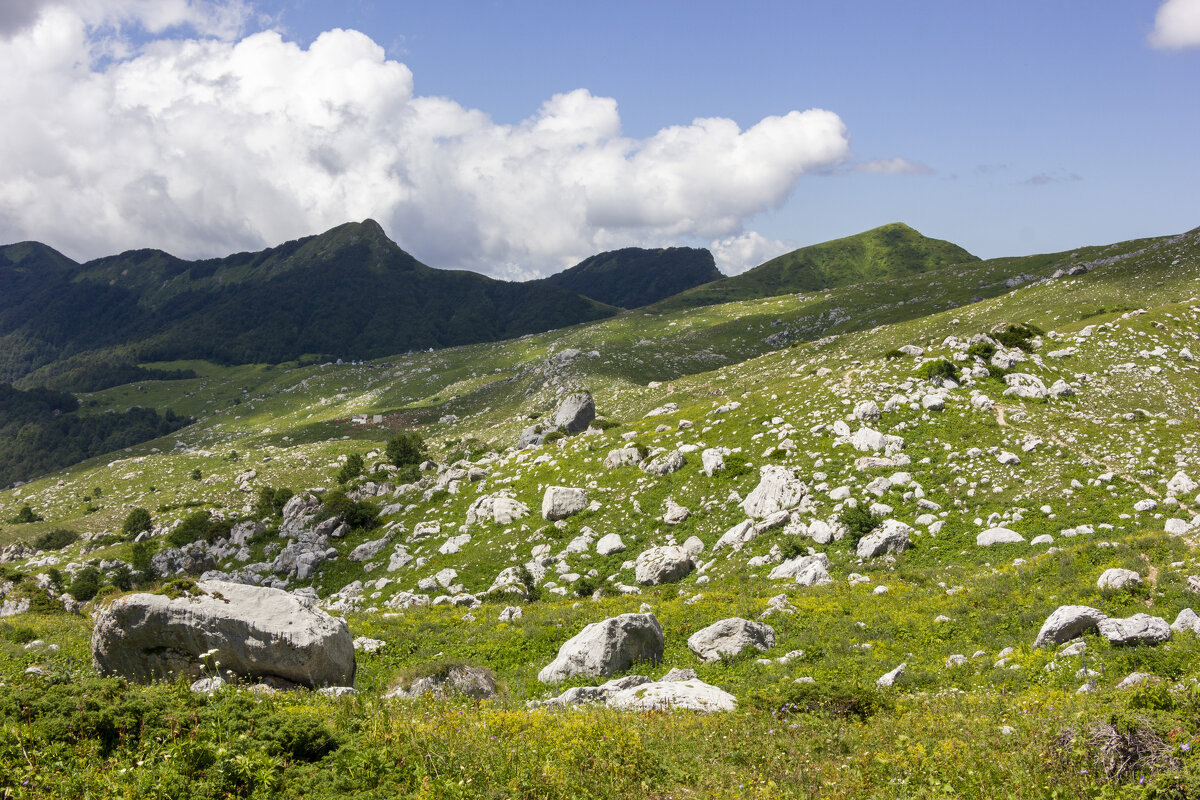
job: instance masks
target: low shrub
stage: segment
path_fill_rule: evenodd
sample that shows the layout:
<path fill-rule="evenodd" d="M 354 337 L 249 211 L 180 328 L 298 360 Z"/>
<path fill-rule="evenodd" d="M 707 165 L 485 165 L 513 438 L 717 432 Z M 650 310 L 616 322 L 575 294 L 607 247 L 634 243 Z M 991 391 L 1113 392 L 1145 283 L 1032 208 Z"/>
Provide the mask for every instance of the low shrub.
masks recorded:
<path fill-rule="evenodd" d="M 153 523 L 151 516 L 148 510 L 138 507 L 134 507 L 127 515 L 122 527 L 122 533 L 128 536 L 135 536 L 139 533 L 151 530 Z"/>
<path fill-rule="evenodd" d="M 38 550 L 60 550 L 77 541 L 80 537 L 76 532 L 63 528 L 55 528 L 40 535 L 33 541 L 33 547 Z"/>
<path fill-rule="evenodd" d="M 864 505 L 861 504 L 852 508 L 848 507 L 843 510 L 840 516 L 840 522 L 847 528 L 847 535 L 851 542 L 856 545 L 860 539 L 874 531 L 883 521 L 882 517 L 869 511 Z"/>
<path fill-rule="evenodd" d="M 938 359 L 925 362 L 918 370 L 918 375 L 923 378 L 928 379 L 932 379 L 939 378 L 943 380 L 951 380 L 958 381 L 960 378 L 960 372 L 958 367 L 954 363 L 944 359 Z"/>

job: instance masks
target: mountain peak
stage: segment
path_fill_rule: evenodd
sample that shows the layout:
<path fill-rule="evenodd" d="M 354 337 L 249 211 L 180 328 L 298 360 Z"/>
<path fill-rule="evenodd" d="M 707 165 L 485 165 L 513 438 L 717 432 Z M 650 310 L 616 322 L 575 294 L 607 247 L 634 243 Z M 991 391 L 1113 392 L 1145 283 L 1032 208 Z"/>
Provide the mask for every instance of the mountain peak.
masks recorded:
<path fill-rule="evenodd" d="M 712 254 L 704 248 L 678 247 L 649 249 L 630 247 L 597 254 L 564 271 L 545 279 L 546 283 L 565 288 L 609 305 L 626 308 L 636 308 L 644 306 L 699 285 L 720 279 L 722 275 L 716 268 Z"/>

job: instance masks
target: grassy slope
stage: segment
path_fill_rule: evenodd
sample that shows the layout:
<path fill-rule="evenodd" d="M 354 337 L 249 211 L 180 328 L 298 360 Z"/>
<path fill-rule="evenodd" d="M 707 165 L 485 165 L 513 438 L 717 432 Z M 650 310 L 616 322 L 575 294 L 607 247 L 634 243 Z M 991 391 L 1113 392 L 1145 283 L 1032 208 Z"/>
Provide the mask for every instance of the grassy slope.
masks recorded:
<path fill-rule="evenodd" d="M 487 603 L 468 619 L 461 608 L 349 615 L 352 631 L 390 642 L 380 655 L 361 657 L 360 700 L 336 702 L 302 696 L 257 702 L 318 715 L 351 745 L 317 766 L 275 764 L 293 792 L 342 774 L 347 795 L 393 780 L 396 794 L 512 796 L 538 785 L 546 796 L 801 796 L 817 786 L 823 796 L 992 796 L 997 785 L 1020 797 L 1095 796 L 1103 782 L 1083 751 L 1058 753 L 1051 744 L 1062 729 L 1138 708 L 1185 744 L 1200 733 L 1186 701 L 1112 689 L 1133 669 L 1182 680 L 1196 676 L 1200 643 L 1184 635 L 1161 647 L 1119 649 L 1091 636 L 1083 658 L 1059 659 L 1030 647 L 1045 614 L 1065 602 L 1093 605 L 1114 616 L 1143 611 L 1168 618 L 1196 601 L 1183 585 L 1200 567 L 1189 541 L 1162 534 L 1163 520 L 1184 510 L 1133 511 L 1134 501 L 1158 496 L 1178 465 L 1192 466 L 1200 443 L 1198 367 L 1178 353 L 1200 347 L 1200 246 L 1191 241 L 1146 241 L 1078 251 L 1075 261 L 1094 261 L 1159 246 L 1078 277 L 1018 289 L 982 302 L 947 309 L 945 297 L 996 294 L 1005 276 L 1064 265 L 1069 254 L 966 265 L 915 281 L 624 318 L 550 334 L 363 365 L 304 369 L 196 366 L 200 379 L 119 387 L 89 398 L 100 408 L 163 402 L 202 421 L 171 438 L 0 494 L 0 518 L 31 501 L 50 521 L 0 530 L 0 544 L 60 524 L 95 533 L 114 529 L 129 505 L 145 505 L 162 521 L 185 512 L 155 510 L 194 501 L 236 511 L 246 502 L 231 478 L 253 465 L 258 485 L 329 486 L 338 455 L 382 444 L 388 430 L 346 422 L 352 413 L 385 412 L 387 429 L 425 420 L 438 452 L 466 434 L 507 445 L 532 413 L 550 409 L 559 388 L 589 387 L 603 415 L 626 424 L 602 436 L 564 439 L 543 464 L 511 453 L 491 462 L 489 478 L 392 518 L 404 528 L 437 519 L 448 536 L 477 495 L 506 487 L 536 512 L 510 529 L 478 525 L 462 554 L 440 555 L 440 537 L 410 549 L 429 562 L 397 573 L 376 603 L 445 566 L 454 567 L 469 591 L 483 591 L 502 567 L 525 560 L 536 543 L 559 549 L 584 527 L 623 535 L 629 552 L 572 561 L 572 567 L 634 583 L 622 562 L 650 544 L 699 536 L 708 547 L 743 515 L 726 497 L 753 489 L 760 463 L 796 465 L 814 487 L 848 485 L 857 498 L 870 478 L 824 429 L 866 397 L 918 399 L 925 385 L 913 377 L 921 359 L 884 359 L 899 344 L 918 343 L 940 358 L 946 335 L 965 337 L 1006 321 L 1032 322 L 1051 332 L 1023 370 L 1078 385 L 1077 397 L 1047 402 L 1015 400 L 993 379 L 975 385 L 1004 408 L 1004 418 L 972 409 L 966 389 L 953 392 L 944 413 L 901 404 L 878 427 L 905 437 L 913 475 L 946 523 L 894 563 L 858 564 L 846 542 L 827 547 L 834 585 L 807 589 L 771 581 L 746 562 L 782 543 L 778 532 L 765 534 L 732 559 L 720 554 L 704 574 L 633 596 L 582 602 L 549 594 L 513 625 L 495 621 L 506 600 Z M 525 699 L 543 695 L 534 675 L 583 624 L 650 603 L 668 634 L 664 669 L 683 666 L 738 695 L 742 710 L 728 717 L 619 716 L 600 710 L 560 716 L 518 710 Z M 479 710 L 451 702 L 383 710 L 370 699 L 402 670 L 447 656 L 492 666 L 506 685 L 507 701 Z M 728 663 L 700 664 L 685 648 L 689 633 L 727 615 L 754 618 L 782 591 L 797 613 L 770 617 L 778 638 L 770 657 L 801 648 L 806 656 L 786 665 L 759 665 L 751 654 Z M 902 661 L 909 668 L 895 704 L 864 722 L 821 714 L 775 715 L 801 675 L 870 699 L 865 686 Z M 631 468 L 605 472 L 598 463 L 628 430 L 645 446 L 708 445 L 740 449 L 750 469 L 704 477 L 695 451 L 683 471 L 658 480 Z M 84 622 L 47 618 L 30 622 L 43 638 L 64 643 L 54 658 L 0 644 L 0 669 L 21 686 L 20 670 L 34 662 L 86 677 Z M 3 760 L 65 795 L 166 747 L 147 738 L 133 751 L 104 754 L 72 784 L 6 750 Z M 552 528 L 535 517 L 543 486 L 588 485 L 603 506 Z M 1049 533 L 1057 551 L 1026 545 L 978 548 L 973 537 L 990 519 L 1032 537 Z M 1095 578 L 1110 565 L 1157 573 L 1156 585 L 1133 595 L 1098 591 Z M 336 561 L 315 582 L 323 596 L 364 575 L 359 567 Z M 600 353 L 553 372 L 541 360 L 567 346 Z M 693 510 L 685 524 L 672 528 L 657 520 L 667 496 Z M 921 511 L 901 489 L 882 497 L 910 525 Z M 1083 666 L 1101 672 L 1098 696 L 1075 696 Z M 83 517 L 81 495 L 101 485 L 103 510 Z M 166 768 L 151 762 L 116 783 L 162 777 Z M 990 454 L 992 447 L 1021 453 L 1021 465 L 1002 468 Z M 676 414 L 642 420 L 643 413 L 668 400 L 681 405 Z M 762 340 L 782 329 L 797 345 L 773 351 Z M 819 489 L 815 517 L 835 515 L 837 506 Z M 964 667 L 946 668 L 947 656 L 985 651 Z M 1016 669 L 993 665 L 1003 647 L 1013 647 Z M 199 726 L 194 740 L 221 743 L 224 733 Z M 207 703 L 204 714 L 220 714 L 237 696 Z M 90 552 L 88 558 L 123 555 L 127 544 Z M 765 456 L 783 434 L 798 447 Z M 1095 533 L 1068 538 L 1062 529 L 1091 524 Z M 711 412 L 734 398 L 743 406 L 723 416 Z M 1020 446 L 1031 433 L 1045 442 L 1027 453 Z M 866 573 L 871 581 L 850 587 L 850 572 Z M 348 549 L 372 536 L 365 532 L 338 546 Z M 1069 347 L 1077 352 L 1059 360 L 1045 354 Z M 459 423 L 435 422 L 450 411 Z"/>

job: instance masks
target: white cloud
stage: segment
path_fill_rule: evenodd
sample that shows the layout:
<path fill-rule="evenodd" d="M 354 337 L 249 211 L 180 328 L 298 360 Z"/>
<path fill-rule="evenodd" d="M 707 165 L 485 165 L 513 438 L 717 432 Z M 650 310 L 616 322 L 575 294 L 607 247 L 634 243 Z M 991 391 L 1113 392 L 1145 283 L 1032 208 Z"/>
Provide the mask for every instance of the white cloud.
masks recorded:
<path fill-rule="evenodd" d="M 209 256 L 274 244 L 352 220 L 375 217 L 396 241 L 427 263 L 513 276 L 552 272 L 605 248 L 683 240 L 719 239 L 733 268 L 778 244 L 742 231 L 746 220 L 785 201 L 802 174 L 840 164 L 849 154 L 846 128 L 835 113 L 816 109 L 769 117 L 744 130 L 727 118 L 698 119 L 637 140 L 623 136 L 616 101 L 579 90 L 551 97 L 532 116 L 517 125 L 499 125 L 484 113 L 443 98 L 414 96 L 412 73 L 363 33 L 329 30 L 304 49 L 269 30 L 242 38 L 157 39 L 126 55 L 104 46 L 95 26 L 130 20 L 152 32 L 179 25 L 221 36 L 247 19 L 244 4 L 138 0 L 68 0 L 45 4 L 35 20 L 0 42 L 0 101 L 8 114 L 0 144 L 0 241 L 37 238 L 78 257 L 92 257 L 134 247 L 161 247 L 184 257 Z"/>
<path fill-rule="evenodd" d="M 1163 49 L 1177 49 L 1200 46 L 1200 0 L 1165 0 L 1156 12 L 1155 27 L 1148 37 L 1151 44 L 1155 47 Z"/>
<path fill-rule="evenodd" d="M 851 171 L 855 172 L 877 174 L 918 174 L 925 175 L 932 174 L 933 170 L 924 164 L 899 157 L 871 160 L 855 164 L 851 167 Z"/>
<path fill-rule="evenodd" d="M 202 35 L 230 39 L 240 32 L 250 17 L 250 9 L 245 0 L 0 0 L 0 36 L 11 35 L 27 29 L 48 12 L 62 11 L 76 18 L 91 30 L 97 40 L 102 40 L 98 34 L 103 31 L 108 38 L 131 26 L 153 34 L 160 34 L 172 28 L 188 28 Z"/>
<path fill-rule="evenodd" d="M 720 270 L 728 275 L 736 275 L 760 265 L 773 258 L 795 249 L 795 245 L 764 237 L 753 230 L 740 235 L 712 241 L 709 247 Z"/>

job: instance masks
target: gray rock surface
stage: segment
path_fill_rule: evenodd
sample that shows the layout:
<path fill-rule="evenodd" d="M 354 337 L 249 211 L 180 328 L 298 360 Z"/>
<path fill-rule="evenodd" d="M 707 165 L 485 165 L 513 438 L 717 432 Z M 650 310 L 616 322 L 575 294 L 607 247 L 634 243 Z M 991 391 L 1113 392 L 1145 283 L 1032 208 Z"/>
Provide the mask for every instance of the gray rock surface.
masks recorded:
<path fill-rule="evenodd" d="M 583 489 L 558 486 L 548 486 L 545 491 L 542 503 L 542 515 L 544 519 L 551 521 L 559 520 L 575 514 L 586 508 L 588 503 L 587 492 Z"/>
<path fill-rule="evenodd" d="M 587 625 L 582 631 L 561 646 L 555 659 L 539 672 L 538 680 L 543 683 L 554 683 L 578 676 L 607 676 L 627 669 L 637 662 L 656 663 L 661 660 L 666 640 L 661 626 L 653 614 L 636 614 L 628 613 Z"/>
<path fill-rule="evenodd" d="M 681 469 L 687 463 L 684 456 L 679 450 L 672 450 L 643 463 L 641 467 L 646 473 L 664 477 Z"/>
<path fill-rule="evenodd" d="M 606 456 L 604 462 L 605 469 L 616 469 L 623 466 L 635 466 L 641 463 L 643 457 L 637 446 L 633 445 L 626 445 L 628 446 L 611 450 Z"/>
<path fill-rule="evenodd" d="M 1066 642 L 1096 628 L 1099 623 L 1108 618 L 1104 613 L 1094 608 L 1086 606 L 1069 605 L 1059 607 L 1046 619 L 1035 640 L 1034 646 L 1038 648 L 1052 647 Z"/>
<path fill-rule="evenodd" d="M 586 430 L 588 426 L 596 417 L 596 410 L 594 400 L 591 394 L 587 392 L 577 392 L 565 396 L 551 418 L 551 424 L 569 433 L 578 433 Z"/>
<path fill-rule="evenodd" d="M 754 518 L 764 518 L 782 510 L 794 508 L 803 500 L 807 493 L 807 486 L 795 476 L 793 470 L 787 467 L 775 465 L 767 465 L 760 468 L 760 482 L 747 496 L 741 505 L 748 516 Z"/>
<path fill-rule="evenodd" d="M 614 694 L 607 701 L 608 707 L 619 710 L 644 711 L 681 709 L 705 713 L 735 710 L 737 702 L 734 695 L 696 679 L 682 681 L 663 681 L 640 685 Z"/>
<path fill-rule="evenodd" d="M 1172 633 L 1171 628 L 1164 619 L 1140 613 L 1126 618 L 1107 618 L 1097 624 L 1098 632 L 1113 644 L 1122 645 L 1157 644 L 1169 640 Z"/>
<path fill-rule="evenodd" d="M 1104 571 L 1097 581 L 1097 588 L 1117 590 L 1125 588 L 1133 588 L 1142 584 L 1141 576 L 1136 571 L 1119 568 L 1111 568 Z"/>
<path fill-rule="evenodd" d="M 489 669 L 457 664 L 434 674 L 416 679 L 407 688 L 397 687 L 383 696 L 387 698 L 406 698 L 413 699 L 428 694 L 441 697 L 453 695 L 463 696 L 475 699 L 494 699 L 497 695 L 497 688 L 494 676 Z"/>
<path fill-rule="evenodd" d="M 677 582 L 691 573 L 695 566 L 692 556 L 679 546 L 662 546 L 650 548 L 637 556 L 635 573 L 637 582 L 643 585 L 657 585 Z"/>
<path fill-rule="evenodd" d="M 1001 527 L 994 527 L 981 532 L 977 535 L 976 540 L 977 546 L 990 546 L 1000 544 L 1007 544 L 1022 543 L 1026 541 L 1025 538 L 1018 533 L 1007 528 Z"/>
<path fill-rule="evenodd" d="M 199 581 L 196 595 L 171 598 L 162 595 L 142 593 L 123 596 L 98 611 L 91 641 L 92 660 L 99 671 L 143 683 L 180 674 L 198 679 L 218 661 L 220 672 L 249 680 L 271 677 L 310 687 L 352 685 L 355 672 L 354 644 L 346 624 L 320 610 L 312 602 L 281 590 L 217 581 Z M 214 651 L 203 664 L 199 656 Z"/>
<path fill-rule="evenodd" d="M 466 514 L 466 525 L 473 525 L 477 523 L 507 525 L 528 515 L 530 510 L 526 504 L 512 497 L 505 490 L 497 493 L 480 497 L 471 503 Z"/>
<path fill-rule="evenodd" d="M 775 630 L 764 623 L 738 618 L 729 618 L 719 621 L 692 634 L 687 641 L 689 649 L 702 660 L 708 662 L 719 661 L 723 658 L 736 656 L 749 646 L 765 651 L 775 645 Z"/>
<path fill-rule="evenodd" d="M 856 551 L 859 558 L 874 558 L 881 555 L 901 553 L 910 546 L 910 535 L 912 528 L 906 524 L 890 518 L 884 522 L 878 530 L 860 539 L 857 545 Z"/>

